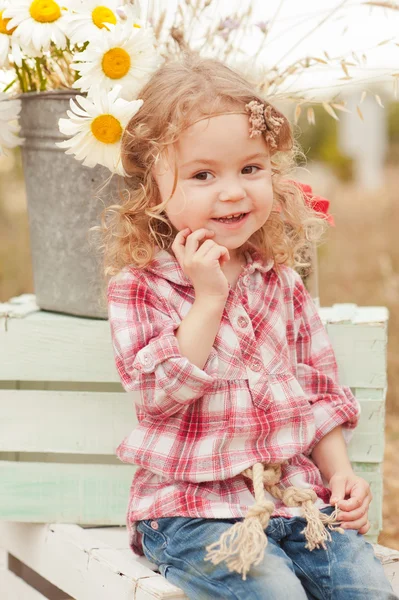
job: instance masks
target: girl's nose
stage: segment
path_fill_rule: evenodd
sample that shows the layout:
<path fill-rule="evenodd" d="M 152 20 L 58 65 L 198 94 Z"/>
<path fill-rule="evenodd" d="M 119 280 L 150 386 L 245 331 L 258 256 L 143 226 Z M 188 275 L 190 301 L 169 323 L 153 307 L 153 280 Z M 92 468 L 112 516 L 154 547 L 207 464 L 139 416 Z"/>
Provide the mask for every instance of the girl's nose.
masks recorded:
<path fill-rule="evenodd" d="M 219 201 L 237 201 L 243 199 L 246 195 L 246 193 L 242 186 L 238 183 L 231 183 L 230 185 L 224 186 L 222 190 L 219 194 Z"/>

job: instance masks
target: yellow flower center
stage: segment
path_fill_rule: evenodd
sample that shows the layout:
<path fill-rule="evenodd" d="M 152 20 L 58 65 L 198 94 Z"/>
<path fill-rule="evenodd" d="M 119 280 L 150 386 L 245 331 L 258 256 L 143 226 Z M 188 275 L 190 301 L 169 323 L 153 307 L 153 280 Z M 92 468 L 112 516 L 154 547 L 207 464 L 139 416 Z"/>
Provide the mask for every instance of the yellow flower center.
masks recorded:
<path fill-rule="evenodd" d="M 119 121 L 113 116 L 109 114 L 104 114 L 97 117 L 92 121 L 91 126 L 91 130 L 95 138 L 99 141 L 106 144 L 111 144 L 115 143 L 119 141 L 122 135 L 122 127 Z"/>
<path fill-rule="evenodd" d="M 140 25 L 136 23 L 134 23 L 133 26 L 135 28 L 141 28 L 141 25 Z"/>
<path fill-rule="evenodd" d="M 111 49 L 104 54 L 102 62 L 102 67 L 104 74 L 108 77 L 112 79 L 119 79 L 125 76 L 128 72 L 130 68 L 131 64 L 131 59 L 129 54 L 123 49 L 118 47 Z"/>
<path fill-rule="evenodd" d="M 16 29 L 16 27 L 10 30 L 7 29 L 7 25 L 11 19 L 6 19 L 2 17 L 3 11 L 0 11 L 0 34 L 6 34 L 11 35 Z"/>
<path fill-rule="evenodd" d="M 117 20 L 115 15 L 112 10 L 104 6 L 97 6 L 92 12 L 92 20 L 94 24 L 99 28 L 107 28 L 105 23 L 117 24 Z"/>
<path fill-rule="evenodd" d="M 57 20 L 61 17 L 61 9 L 57 2 L 53 0 L 34 0 L 31 4 L 29 10 L 31 17 L 36 21 L 43 23 L 49 23 L 53 22 Z"/>

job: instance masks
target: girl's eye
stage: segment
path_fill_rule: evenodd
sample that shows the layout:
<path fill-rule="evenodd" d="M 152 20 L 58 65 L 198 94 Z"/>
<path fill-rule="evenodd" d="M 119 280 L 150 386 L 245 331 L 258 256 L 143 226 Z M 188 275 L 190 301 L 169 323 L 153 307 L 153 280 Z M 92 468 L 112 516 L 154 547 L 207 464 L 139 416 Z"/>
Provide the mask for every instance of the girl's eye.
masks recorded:
<path fill-rule="evenodd" d="M 243 174 L 253 174 L 259 170 L 259 167 L 258 167 L 254 165 L 250 165 L 245 167 L 242 169 Z M 248 171 L 248 169 L 254 169 L 257 171 Z"/>
<path fill-rule="evenodd" d="M 208 172 L 201 172 L 194 175 L 194 178 L 199 180 L 202 181 L 207 181 L 207 175 L 212 175 Z"/>

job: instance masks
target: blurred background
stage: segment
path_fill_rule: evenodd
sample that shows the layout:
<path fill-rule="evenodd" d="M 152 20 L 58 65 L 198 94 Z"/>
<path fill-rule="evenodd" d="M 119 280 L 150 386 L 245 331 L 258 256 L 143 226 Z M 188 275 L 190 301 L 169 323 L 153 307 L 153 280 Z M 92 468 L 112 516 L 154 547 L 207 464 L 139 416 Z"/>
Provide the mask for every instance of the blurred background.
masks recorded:
<path fill-rule="evenodd" d="M 256 40 L 253 35 L 250 41 L 242 34 L 239 14 L 235 12 L 234 2 L 211 2 L 211 17 L 218 23 L 215 35 L 231 41 L 231 47 L 238 61 L 242 53 L 248 61 L 254 54 L 265 73 L 273 71 L 273 65 L 288 66 L 312 56 L 320 60 L 316 68 L 307 69 L 306 64 L 295 76 L 265 90 L 275 95 L 294 124 L 296 136 L 307 158 L 298 165 L 297 179 L 312 185 L 314 193 L 328 198 L 335 222 L 319 252 L 320 301 L 322 306 L 348 302 L 363 306 L 384 305 L 390 310 L 388 356 L 388 386 L 384 472 L 384 526 L 379 543 L 399 550 L 399 480 L 398 476 L 399 436 L 399 247 L 397 230 L 399 225 L 399 105 L 397 94 L 399 43 L 397 39 L 399 8 L 395 2 L 340 2 L 329 0 L 315 8 L 315 3 L 304 1 L 299 4 L 289 1 L 271 0 L 266 8 L 263 2 L 241 3 L 251 9 L 248 18 L 269 34 L 269 42 L 262 51 L 254 46 Z M 16 149 L 0 157 L 0 303 L 23 293 L 34 293 L 33 285 L 25 188 L 20 152 Z M 141 2 L 147 19 L 155 25 L 167 3 L 166 2 Z M 165 16 L 173 18 L 180 5 L 189 3 L 168 2 Z M 198 16 L 198 27 L 207 25 L 209 16 Z M 188 38 L 195 35 L 194 29 L 189 29 Z"/>

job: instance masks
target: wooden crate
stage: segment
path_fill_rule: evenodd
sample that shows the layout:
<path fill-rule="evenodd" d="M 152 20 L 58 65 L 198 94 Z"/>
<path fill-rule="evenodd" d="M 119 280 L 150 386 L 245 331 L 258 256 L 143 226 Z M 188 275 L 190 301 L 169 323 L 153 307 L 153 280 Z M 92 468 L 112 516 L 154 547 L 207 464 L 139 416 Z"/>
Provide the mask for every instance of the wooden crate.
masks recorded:
<path fill-rule="evenodd" d="M 30 296 L 0 307 L 0 377 L 0 486 L 0 519 L 7 521 L 86 524 L 91 525 L 124 525 L 129 489 L 135 466 L 120 463 L 115 456 L 115 448 L 136 424 L 135 412 L 128 395 L 123 391 L 114 364 L 108 321 L 67 316 L 37 310 Z M 361 421 L 350 445 L 349 452 L 356 471 L 370 481 L 374 498 L 371 508 L 371 526 L 368 538 L 375 541 L 382 526 L 382 465 L 384 445 L 384 414 L 386 383 L 387 310 L 383 307 L 357 307 L 353 305 L 337 305 L 319 310 L 336 352 L 342 384 L 350 385 L 362 406 Z"/>

